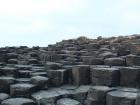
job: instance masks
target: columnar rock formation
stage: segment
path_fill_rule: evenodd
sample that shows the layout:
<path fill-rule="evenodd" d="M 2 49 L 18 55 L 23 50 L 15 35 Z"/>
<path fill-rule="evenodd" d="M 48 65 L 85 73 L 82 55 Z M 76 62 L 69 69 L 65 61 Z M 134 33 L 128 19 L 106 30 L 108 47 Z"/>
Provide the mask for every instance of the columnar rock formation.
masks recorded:
<path fill-rule="evenodd" d="M 15 47 L 6 47 L 0 48 L 0 104 L 3 105 L 140 105 L 140 95 L 139 91 L 140 85 L 140 35 L 133 35 L 129 36 L 125 36 L 106 38 L 99 37 L 96 39 L 89 39 L 85 37 L 80 37 L 76 39 L 64 40 L 53 45 L 48 45 L 48 47 L 35 47 L 29 48 L 25 46 Z"/>

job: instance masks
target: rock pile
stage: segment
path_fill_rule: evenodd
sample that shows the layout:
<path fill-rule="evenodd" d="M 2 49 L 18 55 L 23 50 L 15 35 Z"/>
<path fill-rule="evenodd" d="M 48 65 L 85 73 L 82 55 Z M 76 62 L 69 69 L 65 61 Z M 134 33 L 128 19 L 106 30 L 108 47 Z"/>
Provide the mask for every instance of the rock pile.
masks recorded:
<path fill-rule="evenodd" d="M 133 35 L 131 36 L 125 36 L 106 38 L 102 38 L 101 36 L 96 39 L 89 39 L 85 37 L 80 37 L 76 39 L 64 40 L 53 45 L 48 45 L 48 47 L 36 47 L 28 48 L 27 46 L 13 47 L 6 47 L 0 48 L 0 104 L 3 105 L 140 105 L 140 91 L 139 93 L 140 84 L 140 35 Z"/>

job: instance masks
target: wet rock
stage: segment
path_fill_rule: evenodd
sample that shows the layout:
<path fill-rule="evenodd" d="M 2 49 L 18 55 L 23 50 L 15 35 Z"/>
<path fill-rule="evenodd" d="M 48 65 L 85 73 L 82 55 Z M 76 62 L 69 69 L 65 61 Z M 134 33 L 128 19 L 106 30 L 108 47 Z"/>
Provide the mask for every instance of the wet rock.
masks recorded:
<path fill-rule="evenodd" d="M 90 73 L 90 67 L 87 65 L 78 65 L 74 67 L 73 66 L 72 73 L 72 77 L 74 86 L 75 85 L 85 85 L 90 83 L 90 75 L 89 77 Z"/>
<path fill-rule="evenodd" d="M 26 98 L 9 98 L 11 99 L 7 99 L 1 102 L 3 103 L 0 105 L 37 105 L 33 100 Z"/>
<path fill-rule="evenodd" d="M 118 86 L 120 83 L 120 73 L 119 69 L 115 68 L 91 68 L 91 81 L 93 85 L 98 85 L 113 86 Z"/>
<path fill-rule="evenodd" d="M 135 105 L 135 101 L 137 96 L 137 93 L 130 92 L 118 91 L 111 91 L 113 92 L 109 92 L 107 95 L 107 99 L 106 97 L 107 103 L 107 105 Z"/>
<path fill-rule="evenodd" d="M 68 98 L 61 98 L 63 99 L 59 99 L 56 104 L 57 105 L 83 105 L 81 103 L 75 100 Z"/>

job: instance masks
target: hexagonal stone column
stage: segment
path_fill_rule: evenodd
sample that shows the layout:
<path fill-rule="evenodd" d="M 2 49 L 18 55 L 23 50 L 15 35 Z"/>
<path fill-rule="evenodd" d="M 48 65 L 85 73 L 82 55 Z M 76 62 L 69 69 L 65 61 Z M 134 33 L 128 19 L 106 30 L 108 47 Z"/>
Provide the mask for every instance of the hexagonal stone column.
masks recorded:
<path fill-rule="evenodd" d="M 78 101 L 83 104 L 84 104 L 85 99 L 87 98 L 87 94 L 91 86 L 89 85 L 82 85 L 72 91 L 72 95 L 71 95 L 73 99 L 77 100 Z"/>
<path fill-rule="evenodd" d="M 69 79 L 68 75 L 68 71 L 65 69 L 59 69 L 57 70 L 49 70 L 47 71 L 48 75 L 48 76 L 50 79 L 50 84 L 53 86 L 60 86 L 68 82 L 68 77 Z"/>
<path fill-rule="evenodd" d="M 0 77 L 0 92 L 9 92 L 10 90 L 10 85 L 15 83 L 15 78 L 11 77 Z"/>
<path fill-rule="evenodd" d="M 119 79 L 120 81 L 120 73 L 119 69 L 115 68 L 91 68 L 91 81 L 93 85 L 98 85 L 113 86 L 118 86 L 120 83 Z"/>
<path fill-rule="evenodd" d="M 106 96 L 107 92 L 114 90 L 106 86 L 93 86 L 89 89 L 88 93 L 87 98 L 85 101 L 85 105 L 105 105 L 106 103 Z"/>
<path fill-rule="evenodd" d="M 49 78 L 41 76 L 33 76 L 35 77 L 31 77 L 30 82 L 35 85 L 38 89 L 47 89 L 49 85 Z"/>
<path fill-rule="evenodd" d="M 137 96 L 137 93 L 133 92 L 129 92 L 116 90 L 116 91 L 109 92 L 107 95 L 106 102 L 107 100 L 107 105 L 135 105 L 135 101 Z"/>
<path fill-rule="evenodd" d="M 17 84 L 11 85 L 10 88 L 10 95 L 14 97 L 30 97 L 31 93 L 35 91 L 35 86 L 31 84 L 25 83 L 19 83 Z"/>
<path fill-rule="evenodd" d="M 126 64 L 129 66 L 134 66 L 135 65 L 140 66 L 140 56 L 129 54 L 131 55 L 127 55 L 126 58 Z"/>
<path fill-rule="evenodd" d="M 40 91 L 32 94 L 32 98 L 39 104 L 37 105 L 55 105 L 55 103 L 58 98 L 59 97 L 60 97 L 59 93 L 53 90 L 49 90 L 47 91 Z"/>
<path fill-rule="evenodd" d="M 74 86 L 75 85 L 86 85 L 90 83 L 90 67 L 87 65 L 78 65 L 74 67 L 73 66 L 72 72 L 72 76 Z"/>
<path fill-rule="evenodd" d="M 134 87 L 139 87 L 140 85 L 140 68 L 128 67 L 123 67 L 121 68 L 120 69 L 120 84 L 121 86 Z"/>

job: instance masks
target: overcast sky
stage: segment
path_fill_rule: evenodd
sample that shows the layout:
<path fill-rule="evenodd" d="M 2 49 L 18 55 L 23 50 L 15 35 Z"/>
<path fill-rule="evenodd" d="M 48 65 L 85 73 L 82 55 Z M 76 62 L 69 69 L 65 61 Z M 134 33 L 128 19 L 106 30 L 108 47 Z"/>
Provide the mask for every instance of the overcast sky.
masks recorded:
<path fill-rule="evenodd" d="M 76 38 L 76 37 L 85 35 L 91 38 L 95 38 L 100 35 L 107 37 L 112 36 L 122 35 L 135 34 L 140 34 L 140 0 L 0 0 L 0 46 L 18 46 L 22 45 L 33 46 L 39 45 L 40 46 L 46 46 L 49 44 L 57 42 L 63 39 Z"/>

